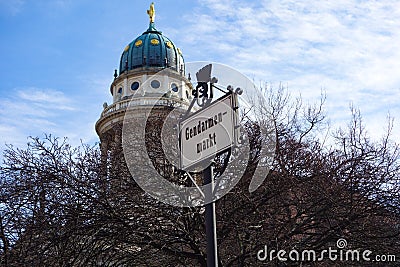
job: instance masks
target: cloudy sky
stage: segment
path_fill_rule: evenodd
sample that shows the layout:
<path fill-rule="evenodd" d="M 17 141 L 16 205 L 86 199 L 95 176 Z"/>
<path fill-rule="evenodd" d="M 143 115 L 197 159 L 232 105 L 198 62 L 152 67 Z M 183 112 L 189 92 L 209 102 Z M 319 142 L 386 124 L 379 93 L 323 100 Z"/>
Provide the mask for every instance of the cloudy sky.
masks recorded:
<path fill-rule="evenodd" d="M 304 102 L 312 102 L 320 96 L 321 90 L 327 93 L 326 112 L 333 125 L 344 125 L 349 119 L 349 107 L 351 103 L 360 108 L 368 131 L 375 138 L 379 138 L 386 125 L 386 118 L 389 113 L 395 118 L 394 137 L 400 138 L 400 4 L 397 0 L 365 1 L 348 0 L 324 1 L 301 1 L 269 0 L 247 1 L 221 0 L 203 0 L 195 1 L 161 0 L 156 2 L 156 27 L 181 48 L 186 61 L 213 61 L 226 64 L 244 73 L 258 84 L 266 84 L 276 87 L 281 83 L 288 87 L 293 96 L 302 95 Z M 0 149 L 7 143 L 25 145 L 28 136 L 42 136 L 47 132 L 59 137 L 67 136 L 72 144 L 83 142 L 94 143 L 98 140 L 93 126 L 101 113 L 103 101 L 110 103 L 109 86 L 113 79 L 113 71 L 118 66 L 120 56 L 125 46 L 148 28 L 148 17 L 146 12 L 151 1 L 33 0 L 0 0 Z"/>

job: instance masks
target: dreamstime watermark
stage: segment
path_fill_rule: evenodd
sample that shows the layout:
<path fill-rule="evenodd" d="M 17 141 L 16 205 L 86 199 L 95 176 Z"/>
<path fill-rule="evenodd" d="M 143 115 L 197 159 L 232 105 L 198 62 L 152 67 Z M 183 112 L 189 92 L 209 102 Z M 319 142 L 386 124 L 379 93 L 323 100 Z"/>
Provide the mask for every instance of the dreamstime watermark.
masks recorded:
<path fill-rule="evenodd" d="M 317 262 L 326 260 L 335 261 L 347 261 L 358 262 L 362 261 L 369 262 L 396 262 L 396 255 L 389 254 L 375 255 L 374 256 L 373 251 L 366 249 L 367 250 L 353 249 L 346 249 L 348 244 L 346 239 L 341 238 L 336 241 L 336 247 L 330 247 L 321 251 L 318 251 L 310 249 L 300 251 L 295 249 L 289 251 L 281 249 L 282 250 L 271 249 L 269 250 L 267 246 L 257 252 L 257 259 L 260 261 L 272 261 L 276 260 L 284 262 L 288 261 L 297 262 Z"/>
<path fill-rule="evenodd" d="M 251 154 L 249 137 L 242 124 L 237 125 L 241 143 L 231 149 L 231 154 L 224 171 L 216 180 L 213 188 L 211 183 L 204 185 L 197 184 L 194 178 L 187 171 L 185 175 L 193 181 L 193 186 L 185 186 L 167 180 L 165 174 L 179 172 L 179 143 L 177 126 L 184 116 L 189 105 L 193 99 L 190 86 L 176 72 L 169 69 L 165 69 L 148 77 L 134 93 L 125 113 L 122 132 L 122 144 L 125 160 L 132 177 L 145 192 L 154 198 L 165 203 L 176 206 L 187 207 L 202 206 L 217 200 L 229 192 L 238 182 L 244 174 Z M 212 77 L 217 77 L 218 81 L 217 86 L 226 90 L 229 85 L 243 90 L 243 94 L 239 96 L 239 110 L 253 125 L 257 125 L 257 130 L 261 136 L 258 140 L 258 156 L 259 160 L 249 186 L 249 191 L 253 192 L 261 185 L 268 173 L 274 159 L 276 134 L 264 95 L 252 81 L 238 71 L 223 64 L 204 62 L 185 63 L 186 73 L 191 73 L 192 81 L 194 88 L 199 81 L 194 80 L 197 71 L 208 64 L 212 64 Z M 171 168 L 160 172 L 154 159 L 154 152 L 149 147 L 148 138 L 157 134 L 146 128 L 150 120 L 163 117 L 156 114 L 166 106 L 170 109 L 168 115 L 162 119 L 161 136 L 153 138 L 160 143 L 165 159 L 161 164 L 166 160 Z M 192 155 L 184 155 L 194 161 L 205 150 L 215 149 L 215 143 L 219 136 L 215 136 L 211 133 L 205 134 L 203 148 Z M 207 121 L 211 118 L 199 118 L 199 122 Z M 153 84 L 161 84 L 155 90 Z M 216 124 L 222 125 L 219 120 L 214 120 Z M 228 131 L 224 127 L 220 132 Z M 202 135 L 203 131 L 195 131 Z M 204 194 L 204 192 L 212 192 L 212 194 Z M 208 167 L 206 163 L 202 168 Z"/>

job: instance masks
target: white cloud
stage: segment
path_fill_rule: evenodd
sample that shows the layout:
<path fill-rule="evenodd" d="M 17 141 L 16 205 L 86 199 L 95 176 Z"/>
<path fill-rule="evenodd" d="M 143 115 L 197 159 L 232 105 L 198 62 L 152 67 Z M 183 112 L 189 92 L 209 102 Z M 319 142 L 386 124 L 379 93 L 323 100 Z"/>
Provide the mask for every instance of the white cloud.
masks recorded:
<path fill-rule="evenodd" d="M 20 100 L 24 100 L 30 102 L 32 105 L 40 107 L 46 110 L 50 109 L 63 110 L 75 110 L 75 108 L 71 106 L 71 99 L 67 98 L 62 92 L 54 90 L 49 89 L 45 90 L 36 88 L 26 88 L 17 90 L 17 95 Z"/>
<path fill-rule="evenodd" d="M 5 143 L 21 146 L 25 145 L 27 136 L 43 136 L 44 133 L 53 134 L 57 136 L 64 136 L 65 131 L 67 131 L 68 125 L 73 117 L 80 117 L 75 115 L 79 110 L 74 106 L 74 102 L 60 91 L 49 89 L 43 89 L 31 87 L 29 88 L 19 88 L 15 90 L 11 90 L 9 97 L 0 99 L 0 135 L 2 139 L 0 146 L 3 150 Z"/>
<path fill-rule="evenodd" d="M 25 3 L 25 1 L 21 0 L 11 0 L 13 1 L 5 0 L 0 0 L 0 11 L 4 11 L 1 13 L 7 13 L 13 16 L 17 15 L 22 9 Z"/>
<path fill-rule="evenodd" d="M 289 85 L 289 88 L 302 93 L 304 98 L 313 99 L 319 97 L 321 88 L 326 91 L 328 114 L 339 124 L 349 119 L 348 108 L 350 101 L 361 109 L 370 133 L 375 136 L 383 132 L 376 127 L 377 122 L 385 123 L 388 110 L 395 116 L 399 114 L 400 104 L 397 100 L 400 95 L 400 51 L 397 46 L 400 42 L 400 2 L 391 0 L 379 1 L 358 1 L 354 0 L 320 1 L 267 0 L 261 1 L 203 0 L 195 15 L 191 14 L 186 17 L 187 22 L 182 29 L 184 45 L 191 55 L 196 55 L 198 60 L 215 60 L 228 64 L 257 79 L 278 84 L 282 82 Z M 395 136 L 400 138 L 400 131 L 395 122 Z"/>

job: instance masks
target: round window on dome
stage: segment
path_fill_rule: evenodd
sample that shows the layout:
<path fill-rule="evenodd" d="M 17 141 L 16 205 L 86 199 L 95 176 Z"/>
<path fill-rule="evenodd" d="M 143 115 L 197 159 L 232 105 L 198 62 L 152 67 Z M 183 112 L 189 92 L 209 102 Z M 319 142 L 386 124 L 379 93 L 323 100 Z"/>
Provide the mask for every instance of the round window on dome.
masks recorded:
<path fill-rule="evenodd" d="M 118 94 L 122 94 L 122 91 L 123 89 L 124 88 L 120 87 L 117 92 Z"/>
<path fill-rule="evenodd" d="M 131 90 L 137 90 L 138 89 L 140 84 L 138 84 L 140 83 L 136 81 L 132 83 L 131 86 Z"/>
<path fill-rule="evenodd" d="M 171 86 L 171 90 L 174 92 L 178 92 L 179 90 L 179 89 L 176 83 L 172 83 Z"/>
<path fill-rule="evenodd" d="M 160 82 L 157 80 L 152 80 L 151 83 L 151 87 L 155 89 L 158 89 L 160 86 Z"/>

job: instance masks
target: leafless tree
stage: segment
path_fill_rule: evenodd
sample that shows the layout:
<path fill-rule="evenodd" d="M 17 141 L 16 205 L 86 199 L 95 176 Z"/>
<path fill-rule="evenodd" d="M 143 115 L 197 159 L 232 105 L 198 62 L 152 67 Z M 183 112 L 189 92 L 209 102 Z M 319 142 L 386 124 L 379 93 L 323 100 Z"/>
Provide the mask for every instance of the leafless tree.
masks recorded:
<path fill-rule="evenodd" d="M 323 133 L 325 118 L 323 111 L 324 96 L 317 105 L 304 106 L 300 99 L 292 100 L 285 90 L 268 91 L 266 106 L 257 107 L 259 112 L 269 112 L 277 132 L 275 158 L 271 169 L 261 187 L 251 194 L 247 189 L 256 166 L 262 160 L 259 124 L 244 119 L 243 126 L 249 137 L 251 153 L 245 174 L 234 189 L 217 202 L 217 230 L 220 266 L 364 266 L 359 262 L 301 262 L 279 261 L 275 256 L 271 261 L 262 262 L 257 259 L 257 252 L 266 246 L 271 249 L 298 250 L 312 249 L 319 251 L 335 246 L 339 237 L 348 240 L 348 249 L 371 250 L 375 254 L 397 255 L 397 262 L 387 263 L 383 266 L 398 266 L 400 258 L 400 207 L 399 146 L 390 139 L 392 124 L 390 120 L 387 135 L 379 141 L 369 139 L 364 129 L 360 113 L 352 107 L 352 120 L 347 128 L 338 130 L 328 141 Z M 203 207 L 189 208 L 174 207 L 156 201 L 144 192 L 133 180 L 123 160 L 122 146 L 113 150 L 104 163 L 97 147 L 82 145 L 76 149 L 68 145 L 67 140 L 47 136 L 42 139 L 33 137 L 26 150 L 9 146 L 4 153 L 4 161 L 0 170 L 0 263 L 4 266 L 206 266 L 206 252 Z M 173 177 L 172 181 L 184 184 L 188 182 L 172 169 L 164 168 Z M 216 169 L 217 176 L 223 172 L 223 156 Z M 149 152 L 158 159 L 164 155 L 155 150 Z M 159 121 L 155 120 L 152 131 L 156 131 Z M 146 137 L 155 140 L 160 136 L 153 134 Z M 147 142 L 150 151 L 152 142 Z"/>

